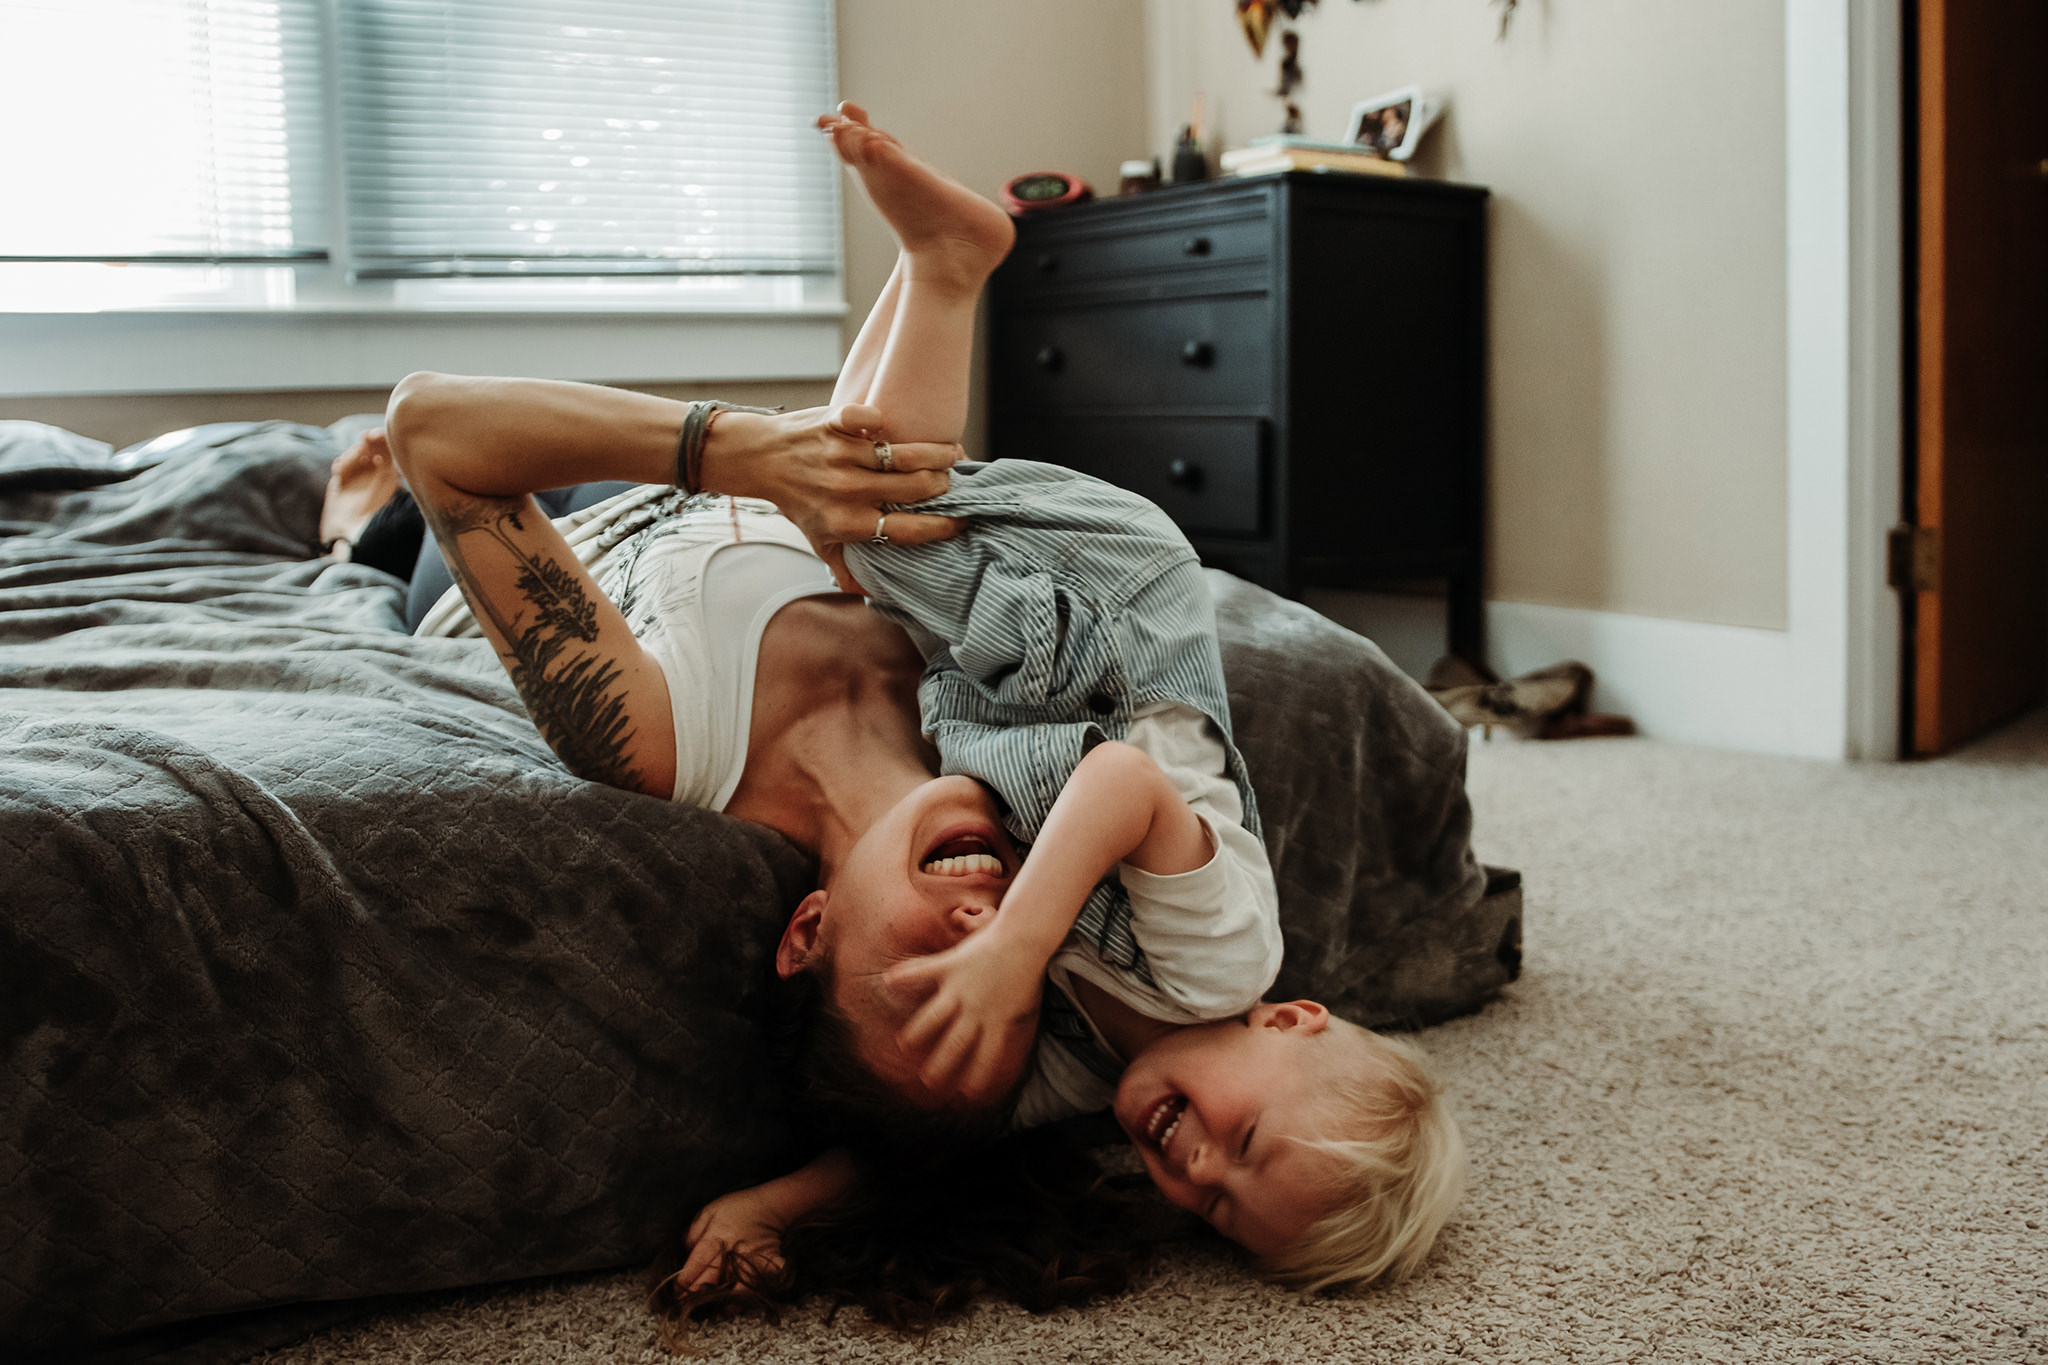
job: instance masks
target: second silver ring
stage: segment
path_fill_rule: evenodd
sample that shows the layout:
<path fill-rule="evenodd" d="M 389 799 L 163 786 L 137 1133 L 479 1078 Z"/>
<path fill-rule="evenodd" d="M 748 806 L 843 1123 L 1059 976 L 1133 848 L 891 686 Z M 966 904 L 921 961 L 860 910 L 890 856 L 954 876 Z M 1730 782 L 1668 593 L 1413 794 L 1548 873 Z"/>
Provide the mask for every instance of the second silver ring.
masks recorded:
<path fill-rule="evenodd" d="M 886 545 L 890 542 L 885 530 L 885 525 L 888 513 L 883 513 L 878 519 L 877 525 L 874 534 L 869 538 L 869 543 L 875 545 Z"/>

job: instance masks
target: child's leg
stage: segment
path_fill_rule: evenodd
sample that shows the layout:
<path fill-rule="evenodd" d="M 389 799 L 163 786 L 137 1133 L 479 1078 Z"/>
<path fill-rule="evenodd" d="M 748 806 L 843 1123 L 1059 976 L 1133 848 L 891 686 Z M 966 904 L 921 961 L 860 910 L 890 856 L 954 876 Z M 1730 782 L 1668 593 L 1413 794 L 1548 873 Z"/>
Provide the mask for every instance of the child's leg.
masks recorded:
<path fill-rule="evenodd" d="M 855 340 L 836 382 L 831 401 L 833 405 L 868 403 L 896 310 L 905 268 L 905 257 L 900 253 L 894 267 Z"/>
<path fill-rule="evenodd" d="M 1004 211 L 907 154 L 895 139 L 867 124 L 865 112 L 850 104 L 819 121 L 842 158 L 858 172 L 872 201 L 894 230 L 901 244 L 893 300 L 886 288 L 848 360 L 849 370 L 864 366 L 869 354 L 861 345 L 880 330 L 883 344 L 863 400 L 881 410 L 889 440 L 955 441 L 963 432 L 967 411 L 975 311 L 983 284 L 1014 242 L 1014 228 Z M 894 309 L 881 330 L 875 326 L 884 307 Z"/>

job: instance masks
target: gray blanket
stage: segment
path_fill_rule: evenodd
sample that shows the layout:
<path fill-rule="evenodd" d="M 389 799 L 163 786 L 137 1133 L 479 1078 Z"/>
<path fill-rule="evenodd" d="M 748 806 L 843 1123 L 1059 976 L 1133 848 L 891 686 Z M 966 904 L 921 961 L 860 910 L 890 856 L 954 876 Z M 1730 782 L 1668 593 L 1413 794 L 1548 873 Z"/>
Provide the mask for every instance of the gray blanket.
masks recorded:
<path fill-rule="evenodd" d="M 792 1156 L 757 1034 L 760 991 L 787 908 L 809 887 L 807 861 L 772 831 L 573 779 L 552 757 L 487 650 L 403 633 L 395 581 L 373 571 L 308 558 L 331 441 L 318 429 L 270 424 L 203 431 L 144 474 L 81 491 L 0 492 L 0 1127 L 0 1341 L 41 1342 L 90 1337 L 252 1305 L 464 1284 L 648 1258 L 679 1210 L 786 1165 Z"/>
<path fill-rule="evenodd" d="M 575 780 L 554 761 L 495 660 L 479 644 L 404 635 L 396 582 L 371 570 L 309 559 L 331 437 L 317 429 L 274 423 L 201 427 L 113 461 L 49 433 L 0 432 L 0 1327 L 0 1346 L 77 1342 L 237 1309 L 416 1290 L 646 1261 L 681 1214 L 711 1195 L 785 1168 L 799 1154 L 759 1039 L 772 947 L 811 870 L 797 850 L 765 829 Z M 1367 642 L 1261 590 L 1220 579 L 1219 610 L 1234 719 L 1268 821 L 1289 948 L 1281 995 L 1314 994 L 1362 1022 L 1422 1021 L 1475 1006 L 1514 969 L 1490 953 L 1501 928 L 1470 852 L 1461 731 Z"/>

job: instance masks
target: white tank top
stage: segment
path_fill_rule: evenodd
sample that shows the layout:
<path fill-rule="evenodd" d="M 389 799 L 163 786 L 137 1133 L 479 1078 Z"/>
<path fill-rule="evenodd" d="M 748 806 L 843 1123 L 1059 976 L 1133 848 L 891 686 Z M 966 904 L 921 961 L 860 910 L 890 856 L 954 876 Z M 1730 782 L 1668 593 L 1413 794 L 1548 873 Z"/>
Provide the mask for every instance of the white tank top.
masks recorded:
<path fill-rule="evenodd" d="M 802 597 L 838 593 L 827 566 L 812 552 L 801 532 L 768 503 L 750 499 L 683 495 L 671 488 L 645 485 L 554 522 L 661 669 L 668 684 L 677 748 L 675 802 L 722 811 L 744 773 L 760 639 L 779 608 Z M 424 619 L 415 634 L 476 637 L 481 635 L 458 587 L 445 594 Z"/>

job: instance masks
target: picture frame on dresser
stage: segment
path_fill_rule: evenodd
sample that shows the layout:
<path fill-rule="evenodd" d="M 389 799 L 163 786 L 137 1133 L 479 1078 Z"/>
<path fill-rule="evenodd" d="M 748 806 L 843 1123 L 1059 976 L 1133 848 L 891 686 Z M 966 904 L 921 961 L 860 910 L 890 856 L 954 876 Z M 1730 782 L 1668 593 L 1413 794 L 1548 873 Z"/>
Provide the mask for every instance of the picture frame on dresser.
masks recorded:
<path fill-rule="evenodd" d="M 1227 179 L 1086 204 L 1019 221 L 1017 246 L 990 283 L 990 455 L 1062 462 L 1149 496 L 1179 523 L 1205 562 L 1294 598 L 1308 588 L 1438 588 L 1447 598 L 1447 650 L 1483 658 L 1486 377 L 1486 189 L 1410 178 L 1290 172 L 1251 179 Z M 1396 382 L 1371 382 L 1391 340 L 1398 343 L 1402 371 Z M 1400 262 L 1400 269 L 1362 269 L 1366 262 Z"/>
<path fill-rule="evenodd" d="M 1344 141 L 1396 161 L 1408 161 L 1442 112 L 1443 100 L 1411 85 L 1357 103 L 1352 108 Z"/>

